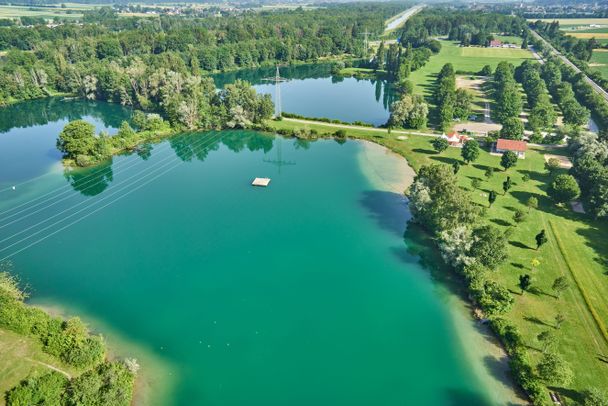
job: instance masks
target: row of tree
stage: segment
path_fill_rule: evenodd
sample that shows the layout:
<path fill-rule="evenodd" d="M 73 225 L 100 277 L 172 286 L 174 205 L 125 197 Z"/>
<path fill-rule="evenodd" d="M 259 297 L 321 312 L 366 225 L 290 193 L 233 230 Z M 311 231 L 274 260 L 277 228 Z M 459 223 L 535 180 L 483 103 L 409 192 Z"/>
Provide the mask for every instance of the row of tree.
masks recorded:
<path fill-rule="evenodd" d="M 557 116 L 552 104 L 545 82 L 541 77 L 540 72 L 540 64 L 526 59 L 515 71 L 515 78 L 522 86 L 526 94 L 528 107 L 530 112 L 528 116 L 528 124 L 531 130 L 537 133 L 543 130 L 548 130 L 552 128 L 556 122 Z M 524 135 L 519 132 L 518 135 Z"/>
<path fill-rule="evenodd" d="M 456 87 L 456 80 L 454 67 L 450 62 L 443 66 L 436 79 L 434 94 L 434 101 L 437 107 L 437 115 L 440 128 L 444 130 L 448 129 L 455 118 L 462 119 L 466 119 L 470 114 L 471 110 L 472 96 L 470 92 L 465 89 Z"/>
<path fill-rule="evenodd" d="M 386 48 L 384 42 L 381 43 L 377 50 L 372 64 L 375 69 L 384 69 L 390 80 L 400 82 L 408 78 L 411 72 L 417 70 L 425 65 L 434 53 L 438 53 L 441 49 L 441 42 L 432 40 L 419 47 L 414 48 L 410 42 L 404 49 L 401 43 L 391 44 Z"/>
<path fill-rule="evenodd" d="M 589 119 L 589 110 L 582 106 L 577 100 L 573 91 L 571 84 L 562 80 L 562 75 L 561 70 L 558 64 L 555 60 L 550 60 L 540 68 L 540 73 L 547 85 L 550 91 L 562 112 L 565 124 L 569 124 L 575 126 L 582 126 L 587 124 Z"/>
<path fill-rule="evenodd" d="M 583 61 L 590 61 L 594 49 L 600 47 L 599 43 L 595 38 L 585 39 L 580 39 L 572 36 L 560 30 L 559 21 L 546 22 L 539 20 L 531 24 L 531 28 L 535 30 L 545 38 L 551 42 L 556 48 L 562 52 L 569 53 L 576 58 Z"/>
<path fill-rule="evenodd" d="M 523 104 L 521 96 L 516 82 L 514 76 L 514 67 L 510 62 L 503 61 L 498 64 L 493 76 L 493 93 L 495 101 L 494 118 L 504 126 L 519 120 L 519 116 L 522 110 Z M 509 136 L 505 133 L 500 136 Z"/>

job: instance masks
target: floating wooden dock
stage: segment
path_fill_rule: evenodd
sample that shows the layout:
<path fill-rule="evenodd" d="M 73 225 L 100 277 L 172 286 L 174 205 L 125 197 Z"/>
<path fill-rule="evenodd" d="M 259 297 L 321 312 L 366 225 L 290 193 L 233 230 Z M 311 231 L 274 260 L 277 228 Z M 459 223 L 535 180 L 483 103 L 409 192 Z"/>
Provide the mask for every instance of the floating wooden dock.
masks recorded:
<path fill-rule="evenodd" d="M 267 187 L 269 184 L 271 180 L 270 178 L 255 178 L 252 183 L 252 186 Z"/>

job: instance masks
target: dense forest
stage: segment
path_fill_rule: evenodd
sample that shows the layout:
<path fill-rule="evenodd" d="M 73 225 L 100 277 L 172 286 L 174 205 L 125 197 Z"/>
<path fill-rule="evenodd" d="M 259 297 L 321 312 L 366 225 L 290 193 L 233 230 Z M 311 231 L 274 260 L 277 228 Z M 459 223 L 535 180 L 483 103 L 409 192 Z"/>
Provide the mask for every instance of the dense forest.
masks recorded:
<path fill-rule="evenodd" d="M 85 15 L 85 24 L 64 24 L 52 28 L 44 25 L 29 27 L 0 27 L 0 50 L 8 51 L 0 66 L 0 104 L 21 100 L 43 97 L 57 92 L 75 94 L 92 99 L 101 99 L 146 108 L 162 84 L 171 81 L 183 82 L 190 76 L 199 76 L 206 72 L 221 71 L 279 63 L 313 61 L 319 58 L 346 54 L 361 56 L 363 51 L 363 33 L 366 29 L 373 32 L 381 32 L 386 18 L 403 10 L 404 4 L 388 3 L 384 4 L 352 4 L 312 10 L 282 10 L 271 12 L 253 12 L 223 18 L 190 18 L 167 16 L 148 18 L 118 18 L 111 8 L 98 9 Z"/>
<path fill-rule="evenodd" d="M 527 32 L 527 24 L 524 19 L 495 13 L 474 12 L 447 8 L 434 7 L 426 9 L 406 22 L 400 34 L 401 42 L 410 43 L 415 46 L 427 42 L 431 37 L 442 36 L 448 36 L 450 40 L 459 41 L 466 45 L 486 45 L 493 38 L 491 33 L 500 33 L 521 36 Z"/>

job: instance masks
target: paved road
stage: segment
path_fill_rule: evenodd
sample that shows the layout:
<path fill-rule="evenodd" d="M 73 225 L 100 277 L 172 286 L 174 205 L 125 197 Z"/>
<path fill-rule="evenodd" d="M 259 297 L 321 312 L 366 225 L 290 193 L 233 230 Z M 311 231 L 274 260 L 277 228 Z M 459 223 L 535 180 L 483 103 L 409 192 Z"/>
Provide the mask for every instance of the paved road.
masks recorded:
<path fill-rule="evenodd" d="M 384 34 L 386 34 L 391 31 L 399 27 L 406 22 L 409 18 L 417 13 L 423 9 L 426 5 L 418 5 L 404 11 L 395 18 L 386 23 Z"/>
<path fill-rule="evenodd" d="M 295 122 L 305 124 L 317 124 L 325 126 L 345 129 L 349 129 L 380 132 L 387 134 L 388 130 L 384 128 L 370 127 L 361 126 L 330 123 L 318 121 L 301 119 L 297 119 L 284 117 L 283 120 L 286 121 Z M 432 137 L 437 137 L 440 135 L 434 133 L 426 132 L 409 131 L 397 130 L 392 130 L 391 133 L 400 134 L 409 134 L 425 136 Z"/>
<path fill-rule="evenodd" d="M 595 91 L 599 94 L 608 102 L 608 94 L 605 90 L 586 75 L 575 65 L 565 56 L 556 49 L 547 41 L 539 34 L 533 30 L 531 30 L 532 34 L 537 38 L 543 42 L 551 51 L 554 54 L 559 58 L 567 65 L 574 69 L 578 73 L 582 73 L 587 83 L 589 83 Z"/>

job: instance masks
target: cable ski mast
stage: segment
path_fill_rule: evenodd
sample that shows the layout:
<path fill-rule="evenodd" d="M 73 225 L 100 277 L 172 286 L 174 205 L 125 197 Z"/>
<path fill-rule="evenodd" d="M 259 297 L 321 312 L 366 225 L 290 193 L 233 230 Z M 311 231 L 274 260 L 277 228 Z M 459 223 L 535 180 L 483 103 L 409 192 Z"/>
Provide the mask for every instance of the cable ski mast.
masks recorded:
<path fill-rule="evenodd" d="M 262 80 L 276 83 L 275 84 L 275 118 L 281 117 L 282 112 L 281 107 L 281 102 L 280 83 L 288 81 L 288 79 L 280 76 L 279 65 L 276 65 L 276 73 L 274 77 L 263 78 Z"/>

